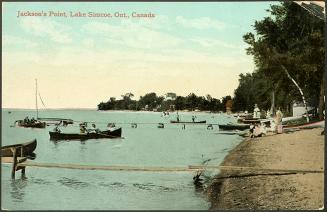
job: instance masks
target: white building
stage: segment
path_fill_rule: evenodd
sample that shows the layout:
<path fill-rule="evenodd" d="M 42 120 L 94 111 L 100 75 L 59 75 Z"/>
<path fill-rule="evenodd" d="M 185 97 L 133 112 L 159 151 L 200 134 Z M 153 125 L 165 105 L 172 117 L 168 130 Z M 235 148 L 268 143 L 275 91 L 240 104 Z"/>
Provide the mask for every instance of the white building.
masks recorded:
<path fill-rule="evenodd" d="M 303 102 L 297 102 L 293 103 L 292 111 L 293 115 L 293 117 L 300 116 L 301 116 L 306 113 L 306 112 Z M 314 107 L 308 106 L 307 107 L 308 111 L 312 110 L 313 108 Z"/>

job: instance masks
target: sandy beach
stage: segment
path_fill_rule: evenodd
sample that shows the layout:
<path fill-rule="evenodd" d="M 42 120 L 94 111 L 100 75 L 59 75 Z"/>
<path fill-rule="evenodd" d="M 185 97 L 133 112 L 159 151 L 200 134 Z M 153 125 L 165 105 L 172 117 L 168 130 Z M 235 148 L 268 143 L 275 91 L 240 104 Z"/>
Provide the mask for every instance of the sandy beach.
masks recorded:
<path fill-rule="evenodd" d="M 320 172 L 324 170 L 324 136 L 321 135 L 322 129 L 316 129 L 304 130 L 286 134 L 281 134 L 259 138 L 247 139 L 232 150 L 221 165 L 226 166 L 253 167 L 265 169 L 300 170 L 311 170 L 320 171 L 316 173 L 299 173 L 292 171 L 288 172 L 268 171 L 222 170 L 220 174 L 212 181 L 208 188 L 208 197 L 211 203 L 210 209 L 319 209 L 323 208 L 324 200 L 324 174 Z"/>

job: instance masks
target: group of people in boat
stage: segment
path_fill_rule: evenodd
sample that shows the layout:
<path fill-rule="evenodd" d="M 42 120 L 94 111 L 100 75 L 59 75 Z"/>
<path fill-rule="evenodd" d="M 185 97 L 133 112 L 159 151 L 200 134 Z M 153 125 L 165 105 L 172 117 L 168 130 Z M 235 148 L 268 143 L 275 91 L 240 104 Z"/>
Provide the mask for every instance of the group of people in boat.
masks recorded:
<path fill-rule="evenodd" d="M 24 124 L 33 124 L 37 122 L 36 118 L 35 120 L 33 116 L 30 120 L 28 116 L 26 116 L 23 121 Z"/>
<path fill-rule="evenodd" d="M 92 123 L 91 128 L 87 128 L 87 122 L 84 122 L 79 124 L 80 133 L 82 134 L 89 133 L 99 133 L 101 132 L 99 128 L 96 127 L 96 124 Z M 116 127 L 114 123 L 110 123 L 107 125 L 108 129 L 112 129 Z M 53 131 L 55 132 L 59 132 L 60 134 L 61 130 L 59 128 L 59 124 L 57 125 L 56 126 Z"/>
<path fill-rule="evenodd" d="M 87 133 L 98 133 L 101 131 L 97 128 L 96 127 L 96 126 L 93 122 L 91 126 L 93 127 L 91 129 L 87 129 L 87 123 L 85 122 L 83 123 L 82 123 L 78 126 L 80 126 L 80 133 L 84 134 Z"/>
<path fill-rule="evenodd" d="M 168 112 L 164 111 L 163 112 L 161 116 L 162 117 L 164 117 L 169 116 L 169 112 L 167 111 Z"/>

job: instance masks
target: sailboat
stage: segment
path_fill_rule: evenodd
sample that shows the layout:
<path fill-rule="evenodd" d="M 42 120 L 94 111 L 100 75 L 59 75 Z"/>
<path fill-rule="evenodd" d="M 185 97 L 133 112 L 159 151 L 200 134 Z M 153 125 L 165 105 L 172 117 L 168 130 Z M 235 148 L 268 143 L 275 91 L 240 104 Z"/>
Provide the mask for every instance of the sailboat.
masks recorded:
<path fill-rule="evenodd" d="M 35 95 L 36 95 L 35 101 L 36 99 L 36 120 L 34 117 L 30 119 L 29 120 L 28 115 L 25 119 L 21 120 L 16 120 L 14 124 L 20 127 L 31 128 L 45 128 L 46 126 L 46 122 L 42 122 L 38 120 L 38 109 L 37 92 L 37 81 L 35 78 L 36 91 Z"/>

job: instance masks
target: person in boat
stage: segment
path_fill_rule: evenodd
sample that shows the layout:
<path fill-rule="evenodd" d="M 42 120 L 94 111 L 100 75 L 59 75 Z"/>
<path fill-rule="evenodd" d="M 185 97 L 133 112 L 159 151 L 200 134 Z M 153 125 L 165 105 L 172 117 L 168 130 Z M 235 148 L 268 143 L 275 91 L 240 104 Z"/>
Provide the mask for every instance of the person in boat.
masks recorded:
<path fill-rule="evenodd" d="M 56 132 L 60 133 L 62 131 L 60 130 L 58 125 L 56 125 L 55 129 L 54 127 L 54 132 Z"/>
<path fill-rule="evenodd" d="M 60 121 L 60 124 L 62 122 L 63 126 L 66 127 L 68 126 L 68 122 L 67 121 Z"/>
<path fill-rule="evenodd" d="M 108 123 L 107 128 L 108 126 L 108 130 L 110 130 L 110 131 L 114 129 L 116 127 L 115 124 L 116 123 Z"/>
<path fill-rule="evenodd" d="M 91 132 L 93 132 L 98 133 L 99 131 L 98 127 L 97 129 L 96 126 L 93 122 Z"/>
<path fill-rule="evenodd" d="M 33 116 L 30 121 L 31 123 L 35 123 L 36 121 Z"/>
<path fill-rule="evenodd" d="M 82 134 L 87 133 L 87 130 L 85 125 L 81 124 L 80 127 L 80 133 L 84 133 Z"/>
<path fill-rule="evenodd" d="M 27 115 L 24 120 L 24 123 L 29 123 L 30 121 Z"/>

